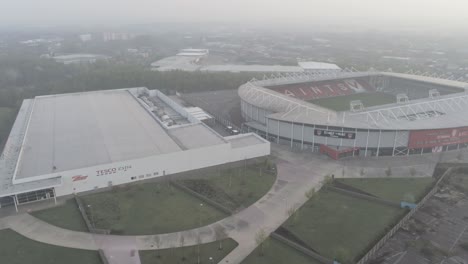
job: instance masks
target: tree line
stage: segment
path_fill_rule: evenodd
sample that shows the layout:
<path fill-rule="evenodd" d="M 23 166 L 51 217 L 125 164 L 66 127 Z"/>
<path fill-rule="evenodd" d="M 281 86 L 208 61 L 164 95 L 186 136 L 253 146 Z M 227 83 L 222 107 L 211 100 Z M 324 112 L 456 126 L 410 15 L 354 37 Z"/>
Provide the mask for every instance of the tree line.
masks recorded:
<path fill-rule="evenodd" d="M 15 115 L 24 99 L 31 98 L 41 95 L 68 93 L 144 86 L 150 89 L 158 89 L 167 94 L 173 94 L 177 91 L 184 93 L 230 89 L 236 89 L 254 77 L 258 78 L 264 75 L 248 73 L 232 73 L 186 72 L 182 71 L 160 72 L 152 71 L 146 67 L 134 64 L 122 64 L 115 61 L 100 61 L 94 64 L 78 65 L 64 65 L 47 58 L 39 58 L 28 55 L 11 54 L 9 55 L 0 55 L 0 107 L 13 108 L 12 115 Z M 14 119 L 10 118 L 3 118 L 8 121 L 0 121 L 0 147 L 2 147 L 7 136 Z"/>

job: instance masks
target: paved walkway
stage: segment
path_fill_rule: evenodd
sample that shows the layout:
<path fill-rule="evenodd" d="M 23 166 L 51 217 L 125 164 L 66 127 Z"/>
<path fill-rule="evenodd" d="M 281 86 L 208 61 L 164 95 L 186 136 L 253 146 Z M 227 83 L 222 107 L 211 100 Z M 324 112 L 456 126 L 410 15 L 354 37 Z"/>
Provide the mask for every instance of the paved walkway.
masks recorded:
<path fill-rule="evenodd" d="M 103 249 L 108 257 L 113 256 L 117 259 L 122 254 L 132 255 L 132 250 L 141 250 L 162 249 L 178 247 L 180 236 L 184 236 L 185 246 L 197 245 L 198 235 L 202 243 L 208 243 L 216 240 L 214 230 L 218 224 L 225 228 L 229 237 L 235 239 L 240 245 L 231 253 L 222 262 L 238 263 L 255 249 L 256 245 L 254 238 L 260 227 L 271 233 L 288 218 L 287 210 L 292 206 L 298 207 L 306 201 L 305 192 L 314 187 L 318 188 L 323 177 L 329 172 L 338 170 L 338 165 L 324 159 L 311 159 L 306 156 L 291 153 L 278 147 L 274 152 L 278 159 L 278 178 L 270 191 L 261 199 L 251 206 L 232 216 L 226 218 L 216 223 L 200 228 L 179 232 L 155 235 L 133 236 L 100 235 L 63 229 L 49 224 L 28 214 L 21 214 L 10 216 L 0 219 L 0 229 L 9 228 L 30 239 L 48 244 L 72 248 L 91 250 Z"/>
<path fill-rule="evenodd" d="M 383 171 L 390 166 L 395 170 L 395 176 L 409 176 L 407 165 L 416 165 L 421 170 L 420 175 L 426 175 L 433 169 L 426 158 L 422 158 L 416 162 L 410 161 L 405 157 L 398 160 L 391 160 L 383 158 L 372 161 L 354 161 L 338 163 L 318 154 L 292 153 L 287 147 L 272 146 L 272 154 L 277 158 L 278 178 L 270 191 L 256 203 L 232 216 L 207 226 L 186 231 L 155 235 L 133 236 L 100 235 L 63 229 L 44 222 L 28 214 L 21 214 L 0 218 L 0 229 L 9 228 L 30 239 L 48 244 L 73 248 L 91 250 L 103 249 L 107 257 L 118 263 L 117 259 L 134 259 L 133 256 L 138 254 L 137 250 L 164 249 L 178 247 L 180 236 L 184 236 L 185 246 L 196 245 L 198 235 L 202 243 L 208 243 L 216 240 L 213 230 L 219 225 L 225 228 L 228 235 L 240 244 L 219 263 L 239 263 L 256 248 L 255 236 L 259 229 L 263 228 L 267 233 L 274 232 L 288 217 L 287 210 L 292 207 L 298 208 L 307 200 L 305 193 L 312 188 L 319 189 L 322 180 L 326 174 L 334 174 L 340 178 L 342 174 L 342 167 L 347 165 L 345 177 L 360 177 L 360 168 L 365 167 L 373 173 L 366 173 L 366 177 L 384 174 Z"/>

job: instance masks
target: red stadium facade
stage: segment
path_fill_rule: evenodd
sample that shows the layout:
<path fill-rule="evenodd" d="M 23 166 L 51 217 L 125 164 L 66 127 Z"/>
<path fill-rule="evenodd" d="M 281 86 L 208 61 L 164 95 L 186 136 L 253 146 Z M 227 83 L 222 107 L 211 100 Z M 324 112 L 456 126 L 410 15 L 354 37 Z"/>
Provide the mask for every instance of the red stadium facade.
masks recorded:
<path fill-rule="evenodd" d="M 448 145 L 468 143 L 468 127 L 461 127 L 462 128 L 428 130 L 412 131 L 411 130 L 408 147 L 411 148 L 428 148 L 439 147 Z"/>
<path fill-rule="evenodd" d="M 338 80 L 328 81 L 309 83 L 304 83 L 271 87 L 270 89 L 288 96 L 297 98 L 308 101 L 321 98 L 338 96 L 343 95 L 349 95 L 357 93 L 362 93 L 376 91 L 366 80 L 358 79 L 344 79 L 342 80 Z"/>

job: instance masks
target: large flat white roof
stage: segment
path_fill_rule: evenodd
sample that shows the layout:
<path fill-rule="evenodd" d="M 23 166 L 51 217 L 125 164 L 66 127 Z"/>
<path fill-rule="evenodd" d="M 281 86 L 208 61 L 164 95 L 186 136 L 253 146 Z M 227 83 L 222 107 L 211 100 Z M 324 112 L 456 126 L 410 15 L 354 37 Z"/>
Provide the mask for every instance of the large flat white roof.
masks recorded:
<path fill-rule="evenodd" d="M 179 146 L 153 118 L 135 99 L 127 90 L 114 90 L 110 91 L 104 91 L 37 97 L 34 103 L 17 167 L 16 180 L 29 177 L 80 168 L 167 153 L 182 150 Z"/>

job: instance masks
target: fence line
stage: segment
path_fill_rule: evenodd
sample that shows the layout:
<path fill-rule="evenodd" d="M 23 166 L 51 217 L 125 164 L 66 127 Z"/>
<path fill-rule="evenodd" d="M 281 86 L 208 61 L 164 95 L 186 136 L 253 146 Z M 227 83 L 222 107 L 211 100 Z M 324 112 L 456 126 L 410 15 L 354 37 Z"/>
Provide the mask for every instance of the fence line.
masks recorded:
<path fill-rule="evenodd" d="M 324 264 L 332 264 L 335 262 L 331 259 L 329 259 L 325 257 L 296 243 L 283 236 L 274 232 L 270 234 L 271 237 L 295 249 L 312 258 Z"/>
<path fill-rule="evenodd" d="M 372 259 L 377 252 L 401 227 L 428 201 L 437 191 L 439 186 L 442 181 L 447 175 L 451 174 L 455 167 L 453 167 L 446 170 L 444 174 L 439 178 L 432 189 L 417 205 L 414 209 L 413 209 L 402 219 L 382 238 L 365 254 L 357 264 L 363 264 L 367 263 L 371 259 Z"/>
<path fill-rule="evenodd" d="M 401 208 L 401 204 L 400 203 L 387 200 L 378 197 L 372 196 L 367 195 L 344 189 L 339 187 L 331 186 L 326 186 L 326 188 L 332 191 L 351 196 L 359 199 L 363 199 L 369 201 L 379 203 L 383 205 L 395 207 Z"/>

